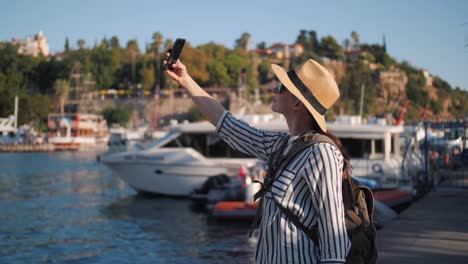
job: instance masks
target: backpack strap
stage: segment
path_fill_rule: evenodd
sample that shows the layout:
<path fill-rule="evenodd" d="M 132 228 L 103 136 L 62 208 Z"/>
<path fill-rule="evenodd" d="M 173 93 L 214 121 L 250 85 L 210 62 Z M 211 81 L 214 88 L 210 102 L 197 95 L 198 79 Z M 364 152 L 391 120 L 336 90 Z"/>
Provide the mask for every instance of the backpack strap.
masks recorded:
<path fill-rule="evenodd" d="M 294 213 L 287 209 L 283 206 L 275 199 L 273 199 L 282 212 L 286 215 L 291 222 L 293 222 L 296 227 L 302 230 L 314 241 L 315 245 L 318 245 L 319 241 L 318 236 L 318 227 L 308 228 L 304 225 Z M 328 143 L 336 146 L 332 139 L 327 136 L 317 133 L 312 134 L 304 136 L 304 142 L 308 143 L 308 146 L 312 146 L 313 144 L 322 143 Z"/>
<path fill-rule="evenodd" d="M 287 143 L 282 147 L 278 149 L 275 153 L 271 155 L 269 162 L 269 166 L 268 171 L 263 183 L 259 181 L 253 181 L 253 182 L 261 184 L 261 188 L 253 197 L 253 202 L 260 198 L 259 205 L 255 216 L 251 226 L 249 230 L 249 237 L 251 237 L 255 228 L 256 228 L 259 223 L 260 218 L 263 205 L 264 194 L 265 195 L 267 191 L 271 191 L 271 187 L 274 181 L 280 172 L 301 152 L 307 148 L 312 144 L 308 142 L 302 141 L 302 140 L 293 144 L 286 155 L 281 155 L 287 145 Z M 273 165 L 276 164 L 276 166 Z"/>
<path fill-rule="evenodd" d="M 263 198 L 265 194 L 267 186 L 267 180 L 272 173 L 275 163 L 279 158 L 284 151 L 288 144 L 288 141 L 290 137 L 288 134 L 283 140 L 281 144 L 270 156 L 268 162 L 268 170 L 265 178 L 264 179 L 265 183 L 257 180 L 252 181 L 261 185 L 261 189 L 250 198 L 250 203 L 254 204 L 253 203 L 260 198 L 257 210 L 256 209 L 256 214 L 250 227 L 248 233 L 250 239 L 254 230 L 259 224 L 262 212 L 263 204 Z"/>
<path fill-rule="evenodd" d="M 255 228 L 256 228 L 259 222 L 263 205 L 263 198 L 266 192 L 271 190 L 271 186 L 278 175 L 282 171 L 294 160 L 299 153 L 316 143 L 328 143 L 334 145 L 336 144 L 328 137 L 318 133 L 307 134 L 295 142 L 291 147 L 286 155 L 282 155 L 287 144 L 287 141 L 274 153 L 270 157 L 268 171 L 263 183 L 258 181 L 253 181 L 261 184 L 262 188 L 253 196 L 253 202 L 260 198 L 259 206 L 250 229 L 249 230 L 249 237 L 251 237 Z M 309 233 L 309 229 L 304 226 L 294 214 L 285 208 L 273 198 L 276 203 L 283 213 L 287 215 L 296 226 L 302 229 L 307 233 Z M 317 237 L 317 232 L 311 231 L 309 235 L 311 237 L 315 240 Z"/>

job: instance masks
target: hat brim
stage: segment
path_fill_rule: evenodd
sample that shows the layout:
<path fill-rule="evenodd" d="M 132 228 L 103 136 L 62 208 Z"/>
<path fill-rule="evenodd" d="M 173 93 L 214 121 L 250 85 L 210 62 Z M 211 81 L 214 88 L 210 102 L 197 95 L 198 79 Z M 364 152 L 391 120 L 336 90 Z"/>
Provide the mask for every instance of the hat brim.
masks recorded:
<path fill-rule="evenodd" d="M 321 115 L 306 99 L 292 82 L 289 78 L 286 71 L 280 66 L 275 64 L 272 64 L 271 66 L 274 73 L 283 85 L 297 98 L 303 103 L 314 118 L 322 131 L 325 132 L 327 131 L 326 123 L 324 115 Z"/>

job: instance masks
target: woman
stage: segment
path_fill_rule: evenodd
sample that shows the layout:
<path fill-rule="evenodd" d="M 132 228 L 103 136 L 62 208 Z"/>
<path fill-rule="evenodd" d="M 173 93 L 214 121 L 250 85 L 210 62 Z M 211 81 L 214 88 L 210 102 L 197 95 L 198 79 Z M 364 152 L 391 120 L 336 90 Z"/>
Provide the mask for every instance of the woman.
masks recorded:
<path fill-rule="evenodd" d="M 273 183 L 270 191 L 266 192 L 263 207 L 263 214 L 259 229 L 259 237 L 255 255 L 255 263 L 344 263 L 350 246 L 345 226 L 341 188 L 343 169 L 349 160 L 344 159 L 340 150 L 335 144 L 317 143 L 303 151 L 280 173 Z M 276 89 L 271 109 L 285 116 L 290 134 L 258 130 L 235 118 L 201 88 L 189 75 L 185 66 L 179 60 L 173 65 L 173 70 L 167 70 L 168 75 L 186 89 L 199 109 L 216 128 L 220 137 L 235 149 L 268 162 L 270 156 L 280 149 L 286 154 L 289 146 L 306 135 L 317 133 L 328 134 L 324 115 L 339 97 L 339 90 L 334 79 L 326 69 L 316 62 L 310 59 L 294 70 L 287 72 L 278 65 L 272 65 L 272 69 L 282 84 Z M 306 228 L 318 227 L 319 245 L 315 245 L 313 240 L 301 229 L 297 227 L 279 208 L 278 203 L 295 214 Z"/>

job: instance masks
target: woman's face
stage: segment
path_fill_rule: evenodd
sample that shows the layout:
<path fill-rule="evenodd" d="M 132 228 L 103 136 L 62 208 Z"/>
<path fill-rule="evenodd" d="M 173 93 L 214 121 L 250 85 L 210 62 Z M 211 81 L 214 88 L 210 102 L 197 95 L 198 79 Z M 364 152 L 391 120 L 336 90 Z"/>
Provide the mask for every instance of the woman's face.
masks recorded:
<path fill-rule="evenodd" d="M 292 108 L 296 100 L 297 100 L 289 91 L 283 84 L 280 84 L 274 91 L 275 96 L 274 96 L 271 108 L 273 112 L 276 112 L 285 115 L 293 110 L 292 109 Z"/>

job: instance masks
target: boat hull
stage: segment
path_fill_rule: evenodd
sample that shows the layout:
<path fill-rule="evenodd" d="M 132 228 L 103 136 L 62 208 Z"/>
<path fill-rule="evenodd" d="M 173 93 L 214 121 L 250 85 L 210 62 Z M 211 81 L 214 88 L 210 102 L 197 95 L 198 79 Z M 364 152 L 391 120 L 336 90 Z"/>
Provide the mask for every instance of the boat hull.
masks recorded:
<path fill-rule="evenodd" d="M 125 162 L 121 163 L 105 163 L 111 170 L 137 192 L 180 197 L 188 197 L 193 190 L 201 186 L 209 177 L 217 175 L 226 174 L 226 169 L 212 166 L 191 166 L 172 164 L 171 165 L 150 163 L 134 163 Z"/>

